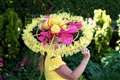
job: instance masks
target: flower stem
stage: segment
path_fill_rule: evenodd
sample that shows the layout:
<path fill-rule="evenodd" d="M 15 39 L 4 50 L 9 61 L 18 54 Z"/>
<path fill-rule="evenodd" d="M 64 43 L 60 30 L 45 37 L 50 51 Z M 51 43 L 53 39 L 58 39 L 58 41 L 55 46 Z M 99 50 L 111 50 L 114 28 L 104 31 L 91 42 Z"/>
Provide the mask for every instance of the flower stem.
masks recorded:
<path fill-rule="evenodd" d="M 75 36 L 74 41 L 78 38 L 79 34 L 79 32 L 78 30 L 76 37 Z"/>

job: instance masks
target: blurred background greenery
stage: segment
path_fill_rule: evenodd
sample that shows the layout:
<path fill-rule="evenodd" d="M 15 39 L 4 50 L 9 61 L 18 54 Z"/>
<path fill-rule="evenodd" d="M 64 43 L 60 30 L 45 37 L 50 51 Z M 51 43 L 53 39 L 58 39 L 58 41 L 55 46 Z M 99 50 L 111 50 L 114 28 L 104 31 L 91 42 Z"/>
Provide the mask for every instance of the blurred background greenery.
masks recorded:
<path fill-rule="evenodd" d="M 89 17 L 93 17 L 97 14 L 94 14 L 94 10 L 99 8 L 107 11 L 107 15 L 110 15 L 112 22 L 105 30 L 102 30 L 106 27 L 102 26 L 103 23 L 100 24 L 102 25 L 96 24 L 101 27 L 100 28 L 99 30 L 96 28 L 94 36 L 92 43 L 88 47 L 91 51 L 91 59 L 84 73 L 80 78 L 80 80 L 120 80 L 120 75 L 119 77 L 120 71 L 120 20 L 120 16 L 118 16 L 120 13 L 120 1 L 118 0 L 0 0 L 0 80 L 39 80 L 40 78 L 40 72 L 38 67 L 39 55 L 35 54 L 25 46 L 21 38 L 22 30 L 23 30 L 25 25 L 29 23 L 30 23 L 32 18 L 37 17 L 41 14 L 47 14 L 59 12 L 68 12 L 75 15 L 79 15 L 85 17 L 83 18 Z M 63 57 L 63 59 L 68 65 L 71 69 L 74 69 L 79 63 L 82 57 L 82 55 L 78 54 L 74 54 L 76 55 L 65 57 Z M 45 80 L 43 75 L 42 80 Z M 99 20 L 102 21 L 102 18 Z"/>

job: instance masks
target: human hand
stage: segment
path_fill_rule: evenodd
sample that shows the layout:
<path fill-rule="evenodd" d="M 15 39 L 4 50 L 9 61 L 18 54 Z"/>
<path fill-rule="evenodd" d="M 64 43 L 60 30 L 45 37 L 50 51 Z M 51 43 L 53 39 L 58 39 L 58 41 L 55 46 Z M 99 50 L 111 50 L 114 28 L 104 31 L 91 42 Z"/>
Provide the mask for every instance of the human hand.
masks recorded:
<path fill-rule="evenodd" d="M 84 48 L 82 49 L 81 50 L 81 51 L 85 58 L 90 58 L 90 52 L 88 48 Z"/>

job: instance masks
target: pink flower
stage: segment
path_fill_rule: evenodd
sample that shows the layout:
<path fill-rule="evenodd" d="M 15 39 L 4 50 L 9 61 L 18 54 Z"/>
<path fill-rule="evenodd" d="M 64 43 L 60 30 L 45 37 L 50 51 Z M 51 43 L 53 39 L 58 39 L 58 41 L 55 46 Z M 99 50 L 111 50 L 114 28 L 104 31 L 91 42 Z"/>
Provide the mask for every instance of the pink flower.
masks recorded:
<path fill-rule="evenodd" d="M 66 24 L 69 26 L 69 27 L 67 31 L 70 33 L 74 33 L 78 32 L 81 28 L 82 27 L 82 23 L 80 22 L 70 22 Z"/>
<path fill-rule="evenodd" d="M 68 27 L 68 28 L 69 29 L 65 30 L 61 28 L 62 29 L 58 32 L 60 33 L 54 34 L 56 35 L 54 36 L 58 38 L 56 42 L 58 42 L 68 45 L 72 43 L 73 42 L 74 36 L 73 35 L 80 30 L 82 26 L 81 22 L 70 22 L 66 24 Z M 40 41 L 43 43 L 48 43 L 52 40 L 53 36 L 54 35 L 50 32 L 52 31 L 47 30 L 49 31 L 44 31 L 40 32 L 38 39 Z M 48 18 L 49 17 L 46 17 L 46 21 Z"/>
<path fill-rule="evenodd" d="M 58 35 L 58 41 L 63 43 L 67 45 L 71 44 L 73 41 L 73 37 L 74 33 L 78 32 L 80 30 L 82 26 L 81 22 L 71 22 L 67 23 L 67 24 L 69 28 L 67 30 L 63 30 L 63 28 Z"/>
<path fill-rule="evenodd" d="M 44 43 L 51 41 L 52 35 L 49 31 L 42 31 L 44 32 L 40 32 L 38 39 L 40 41 Z"/>
<path fill-rule="evenodd" d="M 67 45 L 71 44 L 73 41 L 73 35 L 69 33 L 65 32 L 61 32 L 58 36 L 58 41 L 63 43 Z"/>
<path fill-rule="evenodd" d="M 46 22 L 47 21 L 49 21 L 47 20 L 51 17 L 50 16 L 46 16 L 44 17 Z"/>

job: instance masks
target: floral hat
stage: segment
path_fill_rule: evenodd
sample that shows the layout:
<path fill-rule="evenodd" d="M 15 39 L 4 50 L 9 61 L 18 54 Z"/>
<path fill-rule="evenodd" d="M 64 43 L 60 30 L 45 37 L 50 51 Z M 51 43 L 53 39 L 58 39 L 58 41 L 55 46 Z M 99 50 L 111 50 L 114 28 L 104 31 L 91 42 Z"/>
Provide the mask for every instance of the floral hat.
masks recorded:
<path fill-rule="evenodd" d="M 23 32 L 22 38 L 23 38 L 25 44 L 33 51 L 37 53 L 44 55 L 45 51 L 48 55 L 52 56 L 57 55 L 63 56 L 64 55 L 69 56 L 67 55 L 72 55 L 80 51 L 80 49 L 87 47 L 90 43 L 93 37 L 93 28 L 95 25 L 94 21 L 90 18 L 89 17 L 86 21 L 80 16 L 73 16 L 67 13 L 58 13 L 60 14 L 56 14 L 44 15 L 46 16 L 41 15 L 40 17 L 36 18 L 33 19 L 31 24 L 28 24 L 25 28 Z"/>

